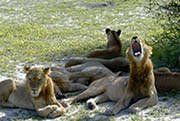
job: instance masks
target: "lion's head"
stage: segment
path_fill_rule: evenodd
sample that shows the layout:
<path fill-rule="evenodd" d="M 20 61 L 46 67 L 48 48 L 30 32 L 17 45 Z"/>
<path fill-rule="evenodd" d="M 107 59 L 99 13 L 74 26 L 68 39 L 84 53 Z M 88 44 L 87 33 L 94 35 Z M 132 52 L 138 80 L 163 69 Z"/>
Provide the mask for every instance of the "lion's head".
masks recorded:
<path fill-rule="evenodd" d="M 148 46 L 136 36 L 132 37 L 131 41 L 130 46 L 127 50 L 126 53 L 128 58 L 129 58 L 130 62 L 131 60 L 132 59 L 137 62 L 141 61 L 145 56 L 146 55 L 147 57 L 151 56 L 152 52 L 152 48 L 149 46 Z M 133 57 L 131 58 L 128 57 Z"/>
<path fill-rule="evenodd" d="M 122 46 L 121 43 L 120 38 L 119 40 L 120 33 L 121 35 L 121 30 L 120 29 L 117 31 L 112 30 L 108 28 L 105 30 L 107 36 L 108 42 L 107 44 L 107 48 L 109 48 L 116 45 Z"/>
<path fill-rule="evenodd" d="M 120 29 L 117 31 L 112 30 L 108 28 L 105 30 L 105 31 L 107 35 L 108 40 L 112 38 L 117 38 L 116 37 L 114 37 L 114 35 L 117 36 L 118 39 L 119 35 L 120 37 L 121 31 Z"/>
<path fill-rule="evenodd" d="M 41 94 L 40 93 L 42 90 L 47 84 L 47 79 L 48 75 L 50 72 L 50 68 L 40 69 L 42 68 L 32 68 L 28 66 L 24 66 L 24 70 L 26 73 L 26 84 L 30 93 L 32 97 L 37 97 Z"/>

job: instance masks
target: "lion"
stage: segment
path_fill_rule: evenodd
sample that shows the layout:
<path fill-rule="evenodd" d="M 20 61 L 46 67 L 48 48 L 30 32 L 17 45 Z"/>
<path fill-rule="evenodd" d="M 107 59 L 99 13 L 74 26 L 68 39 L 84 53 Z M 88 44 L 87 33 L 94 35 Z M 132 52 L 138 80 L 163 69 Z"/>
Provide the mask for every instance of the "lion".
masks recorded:
<path fill-rule="evenodd" d="M 145 108 L 157 104 L 158 100 L 157 92 L 155 86 L 155 82 L 152 63 L 149 57 L 152 54 L 151 47 L 148 46 L 143 42 L 136 37 L 133 37 L 130 46 L 127 50 L 126 54 L 128 58 L 130 65 L 130 76 L 121 76 L 117 77 L 112 75 L 99 79 L 91 83 L 89 87 L 85 91 L 80 94 L 64 100 L 62 102 L 64 105 L 68 105 L 75 102 L 86 99 L 88 99 L 86 103 L 89 108 L 92 109 L 96 107 L 96 104 L 102 103 L 108 101 L 117 101 L 117 102 L 112 108 L 112 109 L 106 111 L 105 114 L 110 115 L 116 114 L 130 105 L 129 110 L 132 112 L 136 112 L 140 111 Z M 95 98 L 90 98 L 93 97 Z"/>
<path fill-rule="evenodd" d="M 96 58 L 90 59 L 82 57 L 72 57 L 68 63 L 71 61 L 71 62 L 75 62 L 77 63 L 73 66 L 67 67 L 66 69 L 69 73 L 73 73 L 71 79 L 77 79 L 75 82 L 76 82 L 87 85 L 91 82 L 109 75 L 113 76 L 117 76 L 119 73 L 122 77 L 123 75 L 127 75 L 129 74 L 120 71 L 118 74 L 113 74 L 108 68 L 104 67 L 102 67 L 102 64 L 100 64 L 104 62 L 108 62 L 109 65 L 112 65 L 109 63 L 115 64 L 115 65 L 119 63 L 114 63 L 115 61 L 105 60 L 103 62 L 102 59 L 94 59 Z M 169 68 L 165 67 L 161 67 L 154 70 L 155 81 L 155 85 L 158 92 L 163 92 L 172 90 L 176 90 L 179 91 L 180 89 L 179 83 L 180 77 L 180 73 L 176 72 L 171 72 Z M 83 63 L 78 65 L 75 65 L 79 63 Z M 117 62 L 119 62 L 119 60 L 116 61 Z M 100 61 L 101 63 L 99 63 Z M 78 79 L 76 78 L 80 78 Z"/>
<path fill-rule="evenodd" d="M 16 107 L 28 109 L 35 109 L 39 115 L 39 116 L 44 117 L 54 118 L 63 115 L 66 111 L 66 110 L 57 100 L 55 96 L 53 84 L 53 83 L 52 79 L 47 75 L 50 73 L 50 68 L 40 69 L 42 68 L 32 68 L 28 66 L 24 66 L 24 70 L 26 73 L 26 80 L 25 82 L 21 82 L 14 80 L 10 79 L 1 81 L 0 84 L 0 106 L 5 107 Z"/>
<path fill-rule="evenodd" d="M 78 57 L 72 57 L 66 62 L 65 67 L 66 68 L 71 67 L 76 65 L 83 64 L 89 62 L 96 62 L 100 63 L 105 66 L 105 67 L 109 69 L 113 72 L 123 71 L 125 72 L 129 72 L 129 63 L 127 59 L 123 57 L 119 57 L 111 59 L 106 59 L 94 58 Z"/>
<path fill-rule="evenodd" d="M 122 54 L 122 44 L 120 38 L 119 40 L 120 33 L 121 35 L 121 31 L 120 29 L 117 31 L 112 30 L 108 28 L 105 30 L 107 37 L 108 41 L 106 47 L 106 49 L 97 49 L 91 52 L 86 56 L 89 58 L 97 58 L 110 59 L 121 56 Z"/>
<path fill-rule="evenodd" d="M 88 85 L 94 81 L 103 77 L 112 75 L 113 76 L 117 75 L 115 74 L 103 65 L 101 63 L 95 62 L 88 62 L 83 64 L 82 64 L 66 68 L 67 71 L 70 72 L 70 80 L 73 80 L 70 82 L 74 82 L 86 85 Z"/>
<path fill-rule="evenodd" d="M 161 68 L 159 71 L 159 69 L 155 72 L 154 73 L 156 82 L 155 83 L 156 87 L 158 92 L 165 92 L 173 90 L 180 91 L 180 73 L 176 72 L 172 72 L 167 68 Z"/>
<path fill-rule="evenodd" d="M 102 64 L 97 62 L 86 62 L 88 63 L 81 64 L 66 68 L 66 69 L 62 67 L 51 67 L 51 71 L 52 70 L 49 76 L 51 77 L 56 86 L 60 91 L 60 95 L 62 95 L 62 93 L 77 91 L 81 91 L 87 89 L 87 86 L 84 85 L 88 85 L 92 82 L 105 76 L 112 75 L 116 75 Z M 121 73 L 120 71 L 119 73 Z"/>
<path fill-rule="evenodd" d="M 73 75 L 75 75 L 69 72 L 64 68 L 60 67 L 51 67 L 51 71 L 52 70 L 50 74 L 49 75 L 53 81 L 56 95 L 61 98 L 63 95 L 64 97 L 63 93 L 70 92 L 78 91 L 82 91 L 86 89 L 88 89 L 86 88 L 88 87 L 83 84 L 78 83 L 69 81 L 73 79 Z"/>

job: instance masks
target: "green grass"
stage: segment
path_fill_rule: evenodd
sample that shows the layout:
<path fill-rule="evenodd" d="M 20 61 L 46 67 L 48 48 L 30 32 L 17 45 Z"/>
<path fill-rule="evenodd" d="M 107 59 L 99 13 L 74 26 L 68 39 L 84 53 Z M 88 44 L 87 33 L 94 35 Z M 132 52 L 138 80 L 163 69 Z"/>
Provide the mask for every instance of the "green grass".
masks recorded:
<path fill-rule="evenodd" d="M 16 0 L 8 2 L 2 2 L 0 5 L 0 14 L 2 15 L 0 18 L 0 54 L 1 62 L 0 60 L 1 73 L 12 73 L 14 70 L 17 64 L 22 63 L 46 64 L 47 65 L 54 63 L 58 63 L 59 60 L 65 56 L 85 55 L 90 51 L 96 48 L 103 48 L 107 40 L 104 30 L 108 27 L 115 30 L 120 29 L 122 30 L 121 40 L 125 43 L 124 45 L 123 52 L 125 52 L 129 41 L 132 36 L 137 35 L 144 40 L 147 41 L 151 40 L 154 32 L 158 32 L 158 33 L 162 31 L 156 23 L 154 18 L 152 14 L 145 13 L 148 10 L 142 7 L 149 6 L 145 0 L 132 1 L 126 0 L 123 1 L 115 0 L 110 1 L 106 0 L 83 1 L 73 0 L 58 2 L 53 1 L 49 0 L 42 0 L 38 1 L 34 0 L 30 0 L 20 1 Z M 110 4 L 114 5 L 110 7 L 95 8 L 75 7 L 81 5 L 86 5 L 89 4 Z"/>

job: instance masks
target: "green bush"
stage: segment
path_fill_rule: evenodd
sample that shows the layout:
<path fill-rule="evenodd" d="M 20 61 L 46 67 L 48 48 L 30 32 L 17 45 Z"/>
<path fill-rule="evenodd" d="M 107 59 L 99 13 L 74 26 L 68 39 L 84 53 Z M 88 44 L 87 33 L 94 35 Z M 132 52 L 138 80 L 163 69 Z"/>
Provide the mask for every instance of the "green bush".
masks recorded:
<path fill-rule="evenodd" d="M 171 68 L 177 68 L 178 64 L 178 56 L 180 56 L 180 19 L 179 15 L 180 9 L 180 2 L 177 0 L 172 0 L 166 3 L 159 3 L 155 0 L 151 0 L 150 2 L 151 7 L 151 11 L 155 13 L 156 16 L 158 16 L 158 23 L 162 26 L 163 32 L 159 34 L 160 33 L 156 33 L 154 36 L 153 42 L 151 44 L 153 47 L 153 54 L 152 59 L 156 67 L 160 67 L 165 66 Z M 154 8 L 152 7 L 156 8 L 157 9 L 152 9 Z"/>

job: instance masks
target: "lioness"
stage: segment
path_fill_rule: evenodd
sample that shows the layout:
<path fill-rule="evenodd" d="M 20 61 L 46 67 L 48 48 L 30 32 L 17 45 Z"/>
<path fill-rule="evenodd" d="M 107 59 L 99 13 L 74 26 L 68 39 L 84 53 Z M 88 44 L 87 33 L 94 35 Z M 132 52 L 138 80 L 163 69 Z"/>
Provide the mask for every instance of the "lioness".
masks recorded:
<path fill-rule="evenodd" d="M 105 112 L 105 114 L 112 115 L 112 114 L 116 114 L 123 109 L 130 105 L 130 102 L 133 103 L 129 108 L 130 111 L 135 112 L 139 111 L 147 107 L 152 106 L 156 104 L 158 100 L 157 94 L 154 82 L 153 66 L 151 61 L 149 58 L 152 52 L 151 51 L 151 47 L 148 46 L 141 41 L 136 37 L 133 37 L 130 46 L 127 50 L 127 56 L 130 63 L 130 75 L 129 77 L 123 76 L 117 78 L 114 76 L 108 76 L 95 81 L 91 83 L 87 90 L 86 90 L 80 94 L 64 100 L 63 103 L 68 104 L 84 99 L 88 99 L 87 102 L 88 107 L 92 109 L 96 106 L 96 104 L 105 102 L 106 101 L 118 101 L 113 108 Z M 89 99 L 91 97 L 96 97 L 94 98 Z"/>
<path fill-rule="evenodd" d="M 120 34 L 121 34 L 121 30 L 115 31 L 108 28 L 105 30 L 107 37 L 108 41 L 106 47 L 106 49 L 97 49 L 94 51 L 90 52 L 87 56 L 89 58 L 97 58 L 110 59 L 121 56 L 122 54 L 122 44 L 119 38 Z"/>
<path fill-rule="evenodd" d="M 64 114 L 66 111 L 64 107 L 57 101 L 54 93 L 53 82 L 51 78 L 47 75 L 50 73 L 50 69 L 48 68 L 43 69 L 39 68 L 31 68 L 26 66 L 25 65 L 24 70 L 26 73 L 26 79 L 25 83 L 23 82 L 19 82 L 11 79 L 2 81 L 0 83 L 0 106 L 7 107 L 17 107 L 29 109 L 35 109 L 40 116 L 43 117 L 47 117 L 54 118 Z"/>

